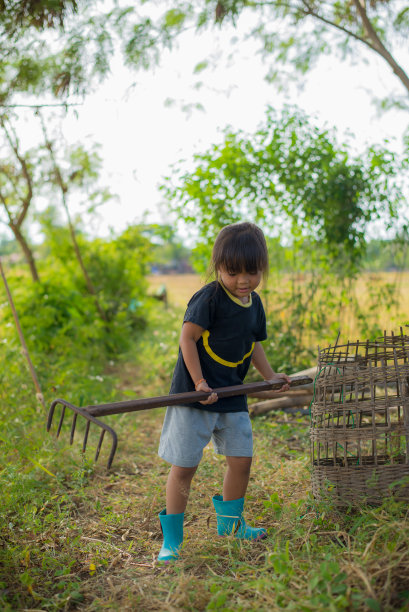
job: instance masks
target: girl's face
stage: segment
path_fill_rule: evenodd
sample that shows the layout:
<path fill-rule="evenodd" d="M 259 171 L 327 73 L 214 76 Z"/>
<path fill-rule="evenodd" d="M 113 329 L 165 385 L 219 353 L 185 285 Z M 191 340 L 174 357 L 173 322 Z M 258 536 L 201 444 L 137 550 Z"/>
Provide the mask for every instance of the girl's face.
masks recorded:
<path fill-rule="evenodd" d="M 262 274 L 261 270 L 254 272 L 248 272 L 243 270 L 239 273 L 231 273 L 225 268 L 221 266 L 218 272 L 218 277 L 229 292 L 240 300 L 243 304 L 248 303 L 251 292 L 254 291 L 261 282 Z"/>

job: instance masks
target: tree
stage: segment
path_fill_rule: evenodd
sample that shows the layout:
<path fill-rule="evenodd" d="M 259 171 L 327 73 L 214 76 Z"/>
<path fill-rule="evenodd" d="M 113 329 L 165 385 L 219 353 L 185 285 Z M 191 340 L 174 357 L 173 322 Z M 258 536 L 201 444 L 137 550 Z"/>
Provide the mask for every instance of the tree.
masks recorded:
<path fill-rule="evenodd" d="M 170 209 L 200 236 L 197 245 L 193 250 L 193 262 L 200 273 L 206 269 L 215 235 L 224 224 L 244 220 L 254 221 L 263 227 L 268 238 L 272 281 L 261 288 L 266 305 L 269 341 L 266 350 L 273 367 L 287 371 L 297 362 L 301 366 L 314 360 L 316 342 L 336 336 L 340 328 L 347 327 L 349 314 L 353 310 L 364 337 L 375 337 L 379 332 L 379 320 L 376 316 L 381 302 L 389 309 L 397 303 L 389 286 L 371 287 L 370 317 L 367 309 L 363 312 L 361 294 L 354 293 L 354 279 L 361 268 L 368 241 L 368 231 L 374 220 L 398 234 L 405 225 L 405 239 L 409 228 L 408 211 L 402 192 L 401 177 L 409 165 L 409 159 L 398 160 L 392 152 L 374 146 L 358 157 L 351 154 L 347 145 L 337 143 L 335 133 L 316 128 L 302 112 L 287 109 L 279 115 L 270 109 L 265 120 L 254 135 L 226 130 L 222 142 L 195 156 L 193 169 L 181 163 L 177 165 L 162 187 Z"/>
<path fill-rule="evenodd" d="M 9 155 L 0 161 L 0 202 L 6 214 L 7 223 L 23 252 L 31 273 L 32 278 L 36 283 L 40 280 L 33 252 L 26 237 L 22 226 L 25 220 L 34 196 L 34 180 L 33 173 L 36 166 L 35 161 L 35 153 L 31 151 L 22 153 L 19 140 L 6 115 L 0 115 L 0 125 L 5 138 L 5 143 L 8 147 Z"/>
<path fill-rule="evenodd" d="M 83 96 L 109 73 L 109 63 L 114 51 L 113 42 L 114 32 L 110 29 L 111 21 L 118 22 L 123 11 L 114 9 L 110 14 L 95 8 L 98 3 L 76 2 L 54 2 L 47 0 L 42 2 L 7 3 L 7 10 L 0 20 L 0 104 L 5 107 L 23 103 L 22 96 L 36 96 L 38 105 L 41 97 L 44 104 L 54 97 L 67 101 L 68 96 Z M 32 14 L 27 13 L 27 7 L 31 4 L 36 5 Z"/>
<path fill-rule="evenodd" d="M 45 180 L 45 184 L 51 185 L 57 188 L 60 192 L 62 202 L 66 215 L 71 238 L 76 258 L 84 278 L 88 292 L 93 296 L 96 307 L 102 320 L 106 321 L 106 315 L 99 301 L 96 290 L 85 265 L 77 238 L 74 226 L 68 204 L 68 194 L 72 186 L 78 184 L 82 186 L 86 183 L 89 178 L 95 179 L 98 175 L 95 167 L 101 162 L 97 155 L 91 156 L 81 147 L 74 149 L 71 153 L 67 177 L 64 178 L 62 170 L 58 162 L 52 141 L 49 139 L 45 122 L 39 108 L 36 113 L 40 119 L 46 151 L 48 152 L 50 165 L 50 172 L 49 181 Z M 91 200 L 95 200 L 98 195 L 103 195 L 103 202 L 112 197 L 106 189 L 103 193 L 98 190 L 90 196 Z"/>
<path fill-rule="evenodd" d="M 179 0 L 169 9 L 167 3 L 152 4 L 143 1 L 131 6 L 93 2 L 21 0 L 17 2 L 3 2 L 6 8 L 0 19 L 1 48 L 4 59 L 0 64 L 0 77 L 13 85 L 0 91 L 0 101 L 10 104 L 13 92 L 24 91 L 39 94 L 50 92 L 63 100 L 72 95 L 85 95 L 101 79 L 107 75 L 115 49 L 121 48 L 125 63 L 134 68 L 149 68 L 159 61 L 163 50 L 172 48 L 180 35 L 188 28 L 221 27 L 251 18 L 245 36 L 260 40 L 262 54 L 271 67 L 268 74 L 269 80 L 288 80 L 313 68 L 318 58 L 338 51 L 343 59 L 349 55 L 355 63 L 360 55 L 362 61 L 371 56 L 379 57 L 395 75 L 404 89 L 403 94 L 393 93 L 382 102 L 385 107 L 392 103 L 408 109 L 409 73 L 398 59 L 401 50 L 405 53 L 409 24 L 409 7 L 401 0 L 331 0 L 324 2 L 309 0 Z M 205 59 L 196 70 L 203 70 L 209 62 Z M 291 70 L 281 71 L 282 67 L 291 65 Z M 55 30 L 58 36 L 50 35 Z"/>
<path fill-rule="evenodd" d="M 398 161 L 393 153 L 375 146 L 357 159 L 351 156 L 346 145 L 338 146 L 334 134 L 314 127 L 308 117 L 299 111 L 285 109 L 280 116 L 269 108 L 265 122 L 253 136 L 226 130 L 223 144 L 213 146 L 208 152 L 194 156 L 195 168 L 186 173 L 178 166 L 162 187 L 171 208 L 179 219 L 195 226 L 201 239 L 197 253 L 208 259 L 208 246 L 223 225 L 247 218 L 263 223 L 270 231 L 277 227 L 282 235 L 288 227 L 287 238 L 297 241 L 306 238 L 309 243 L 321 246 L 332 266 L 344 274 L 356 267 L 365 251 L 367 226 L 372 220 L 382 218 L 386 224 L 394 224 L 400 205 L 404 200 L 398 177 L 401 170 L 408 167 L 408 160 Z"/>
<path fill-rule="evenodd" d="M 25 235 L 23 227 L 29 212 L 41 198 L 49 198 L 59 194 L 67 219 L 75 255 L 84 278 L 87 290 L 93 297 L 101 318 L 105 321 L 105 313 L 99 303 L 96 290 L 85 266 L 76 236 L 75 225 L 70 212 L 68 200 L 70 195 L 75 196 L 79 190 L 87 204 L 87 211 L 91 212 L 114 196 L 107 189 L 96 186 L 102 161 L 96 151 L 87 151 L 80 145 L 68 147 L 62 143 L 53 142 L 48 134 L 46 124 L 40 110 L 35 113 L 39 117 L 44 140 L 43 144 L 34 149 L 24 151 L 10 121 L 10 115 L 0 115 L 0 126 L 5 137 L 4 145 L 8 145 L 8 154 L 0 163 L 0 202 L 6 214 L 6 222 L 23 252 L 30 269 L 33 280 L 39 281 L 39 275 L 33 252 Z M 59 154 L 55 151 L 59 148 Z"/>

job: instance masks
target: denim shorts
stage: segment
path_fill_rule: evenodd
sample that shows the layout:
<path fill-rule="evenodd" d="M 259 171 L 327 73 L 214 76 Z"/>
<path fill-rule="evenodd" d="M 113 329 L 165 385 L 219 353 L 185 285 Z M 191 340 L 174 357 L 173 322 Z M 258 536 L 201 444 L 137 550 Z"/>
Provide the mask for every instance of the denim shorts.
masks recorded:
<path fill-rule="evenodd" d="M 162 430 L 158 453 L 160 457 L 173 465 L 184 467 L 194 467 L 198 465 L 202 457 L 204 448 L 211 439 L 216 453 L 227 456 L 252 457 L 253 453 L 253 441 L 251 421 L 248 412 L 233 412 L 225 413 L 213 412 L 185 406 L 172 406 L 167 408 Z"/>

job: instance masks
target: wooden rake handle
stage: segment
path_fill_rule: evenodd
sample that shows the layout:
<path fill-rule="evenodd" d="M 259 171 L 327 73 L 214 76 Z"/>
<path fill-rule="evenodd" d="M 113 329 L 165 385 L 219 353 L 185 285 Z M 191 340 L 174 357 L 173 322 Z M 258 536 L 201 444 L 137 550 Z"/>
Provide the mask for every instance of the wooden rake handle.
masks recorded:
<path fill-rule="evenodd" d="M 209 392 L 192 391 L 188 392 L 155 397 L 138 399 L 118 402 L 108 404 L 90 405 L 83 408 L 90 415 L 97 417 L 151 409 L 159 407 L 192 403 L 206 400 L 210 394 Z M 213 389 L 212 392 L 216 392 L 219 398 L 245 395 L 262 391 L 274 390 L 278 390 L 283 386 L 284 382 L 269 383 L 264 381 Z M 291 378 L 290 387 L 294 387 L 311 384 L 313 382 L 311 378 L 306 376 L 295 376 Z"/>

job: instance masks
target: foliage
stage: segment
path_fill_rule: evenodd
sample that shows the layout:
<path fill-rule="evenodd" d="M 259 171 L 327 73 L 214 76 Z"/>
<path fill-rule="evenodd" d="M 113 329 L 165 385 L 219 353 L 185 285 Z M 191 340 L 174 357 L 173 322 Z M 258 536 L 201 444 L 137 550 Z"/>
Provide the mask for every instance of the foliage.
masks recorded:
<path fill-rule="evenodd" d="M 0 24 L 4 33 L 2 47 L 5 60 L 0 64 L 1 86 L 0 96 L 1 102 L 10 104 L 15 93 L 20 92 L 39 94 L 50 92 L 63 100 L 72 95 L 86 95 L 99 81 L 107 76 L 116 49 L 120 48 L 128 67 L 148 69 L 159 63 L 162 53 L 172 48 L 186 29 L 223 28 L 225 24 L 249 23 L 243 35 L 260 41 L 261 53 L 270 66 L 268 78 L 283 85 L 312 68 L 320 57 L 336 52 L 344 59 L 348 56 L 356 63 L 361 48 L 363 62 L 369 53 L 381 57 L 406 90 L 404 95 L 393 92 L 379 104 L 386 109 L 393 105 L 407 109 L 407 93 L 409 89 L 409 77 L 396 58 L 406 39 L 409 27 L 408 10 L 403 2 L 375 1 L 365 4 L 357 0 L 320 3 L 306 0 L 246 2 L 239 0 L 177 1 L 171 8 L 165 3 L 147 3 L 143 0 L 136 5 L 71 2 L 24 2 L 3 3 L 5 7 Z M 205 57 L 195 69 L 196 73 L 203 71 L 211 62 Z M 240 44 L 240 37 L 235 37 L 236 45 Z M 233 38 L 229 44 L 234 51 Z M 50 36 L 54 29 L 58 35 Z M 63 21 L 65 28 L 58 28 Z"/>
<path fill-rule="evenodd" d="M 74 12 L 78 9 L 78 4 L 77 0 L 12 0 L 2 0 L 0 3 L 0 24 L 5 34 L 11 38 L 15 36 L 28 28 L 43 29 L 62 27 L 67 13 Z"/>
<path fill-rule="evenodd" d="M 199 260 L 196 265 L 203 267 L 203 259 L 208 259 L 210 246 L 222 225 L 248 217 L 268 227 L 267 233 L 282 233 L 289 227 L 288 237 L 296 245 L 307 239 L 329 259 L 329 264 L 343 275 L 356 266 L 365 250 L 367 227 L 370 221 L 381 218 L 386 225 L 394 224 L 399 206 L 404 200 L 398 180 L 394 181 L 395 176 L 408 165 L 408 160 L 398 163 L 393 153 L 374 147 L 358 158 L 351 155 L 346 145 L 337 145 L 334 133 L 314 127 L 308 117 L 299 111 L 285 109 L 280 116 L 270 108 L 264 123 L 253 136 L 226 130 L 223 144 L 212 146 L 209 151 L 194 157 L 195 169 L 185 172 L 178 165 L 162 187 L 171 209 L 175 211 L 179 219 L 198 228 L 200 239 L 196 252 Z"/>
<path fill-rule="evenodd" d="M 381 332 L 375 310 L 381 302 L 390 313 L 397 306 L 399 293 L 397 285 L 374 284 L 366 292 L 370 297 L 366 305 L 354 291 L 354 280 L 364 261 L 368 240 L 368 231 L 374 221 L 379 221 L 406 244 L 408 222 L 400 176 L 408 166 L 408 159 L 399 160 L 393 153 L 379 147 L 373 147 L 358 157 L 352 156 L 347 145 L 338 146 L 333 132 L 316 128 L 305 114 L 285 109 L 280 117 L 269 108 L 266 121 L 252 136 L 227 130 L 223 142 L 194 157 L 194 167 L 186 173 L 184 161 L 177 165 L 162 187 L 170 208 L 176 215 L 177 219 L 198 232 L 199 240 L 193 251 L 193 262 L 200 273 L 206 270 L 215 236 L 225 224 L 247 219 L 256 221 L 264 228 L 268 241 L 271 267 L 269 283 L 262 291 L 268 310 L 269 339 L 265 351 L 277 371 L 295 371 L 309 366 L 314 359 L 316 345 L 324 338 L 335 339 L 339 329 L 348 324 L 345 313 L 353 307 L 357 330 L 366 338 L 376 337 Z"/>
<path fill-rule="evenodd" d="M 137 333 L 144 321 L 144 313 L 147 308 L 145 277 L 149 260 L 149 242 L 141 234 L 137 227 L 132 227 L 115 239 L 87 241 L 83 235 L 80 239 L 88 267 L 95 277 L 98 295 L 108 314 L 108 320 L 104 322 L 97 315 L 93 298 L 86 290 L 85 283 L 76 263 L 68 230 L 64 227 L 53 227 L 48 219 L 45 229 L 48 237 L 41 260 L 42 282 L 30 285 L 20 273 L 15 277 L 11 276 L 10 282 L 21 324 L 34 359 L 40 363 L 41 374 L 46 375 L 74 356 L 78 365 L 81 360 L 85 369 L 89 361 L 99 368 L 113 355 L 126 349 L 132 336 Z M 11 335 L 7 334 L 4 341 L 14 344 L 12 319 L 8 309 L 3 309 L 3 324 L 9 327 Z"/>
<path fill-rule="evenodd" d="M 1 84 L 0 89 L 0 99 L 3 104 L 12 104 L 15 96 L 21 94 L 39 95 L 50 94 L 61 98 L 67 95 L 83 95 L 95 83 L 108 74 L 109 68 L 109 60 L 113 54 L 112 37 L 108 33 L 106 28 L 109 17 L 99 10 L 95 10 L 95 3 L 81 3 L 78 11 L 74 13 L 67 11 L 64 16 L 64 28 L 52 29 L 56 25 L 55 20 L 50 20 L 51 30 L 46 32 L 28 27 L 18 28 L 17 20 L 11 38 L 3 37 L 2 47 L 4 58 L 0 65 Z"/>
<path fill-rule="evenodd" d="M 1 45 L 3 60 L 0 64 L 0 103 L 7 106 L 14 105 L 16 96 L 27 94 L 38 96 L 50 95 L 65 100 L 71 96 L 84 96 L 91 92 L 109 73 L 115 50 L 121 50 L 125 61 L 130 67 L 145 68 L 158 61 L 162 49 L 171 47 L 173 34 L 180 31 L 176 12 L 169 11 L 160 26 L 154 24 L 154 20 L 144 15 L 134 6 L 120 6 L 115 2 L 104 6 L 99 2 L 43 2 L 37 4 L 31 18 L 26 12 L 27 1 L 8 7 L 0 23 L 0 31 L 4 32 Z M 61 20 L 65 27 L 59 27 Z"/>
<path fill-rule="evenodd" d="M 34 114 L 38 116 L 43 127 L 44 142 L 33 148 L 24 150 L 16 133 L 12 126 L 16 117 L 13 112 L 0 117 L 0 121 L 5 142 L 7 156 L 0 160 L 0 201 L 3 212 L 0 218 L 12 230 L 30 268 L 33 280 L 40 281 L 32 247 L 25 236 L 27 221 L 35 218 L 34 207 L 43 201 L 58 199 L 62 202 L 70 224 L 68 200 L 70 196 L 87 205 L 87 213 L 94 213 L 97 208 L 113 197 L 109 190 L 97 184 L 102 161 L 96 145 L 88 150 L 79 144 L 68 145 L 60 138 L 53 142 L 48 139 L 44 120 L 39 110 Z M 72 241 L 75 242 L 75 235 L 72 227 Z M 53 150 L 58 145 L 58 154 Z"/>

